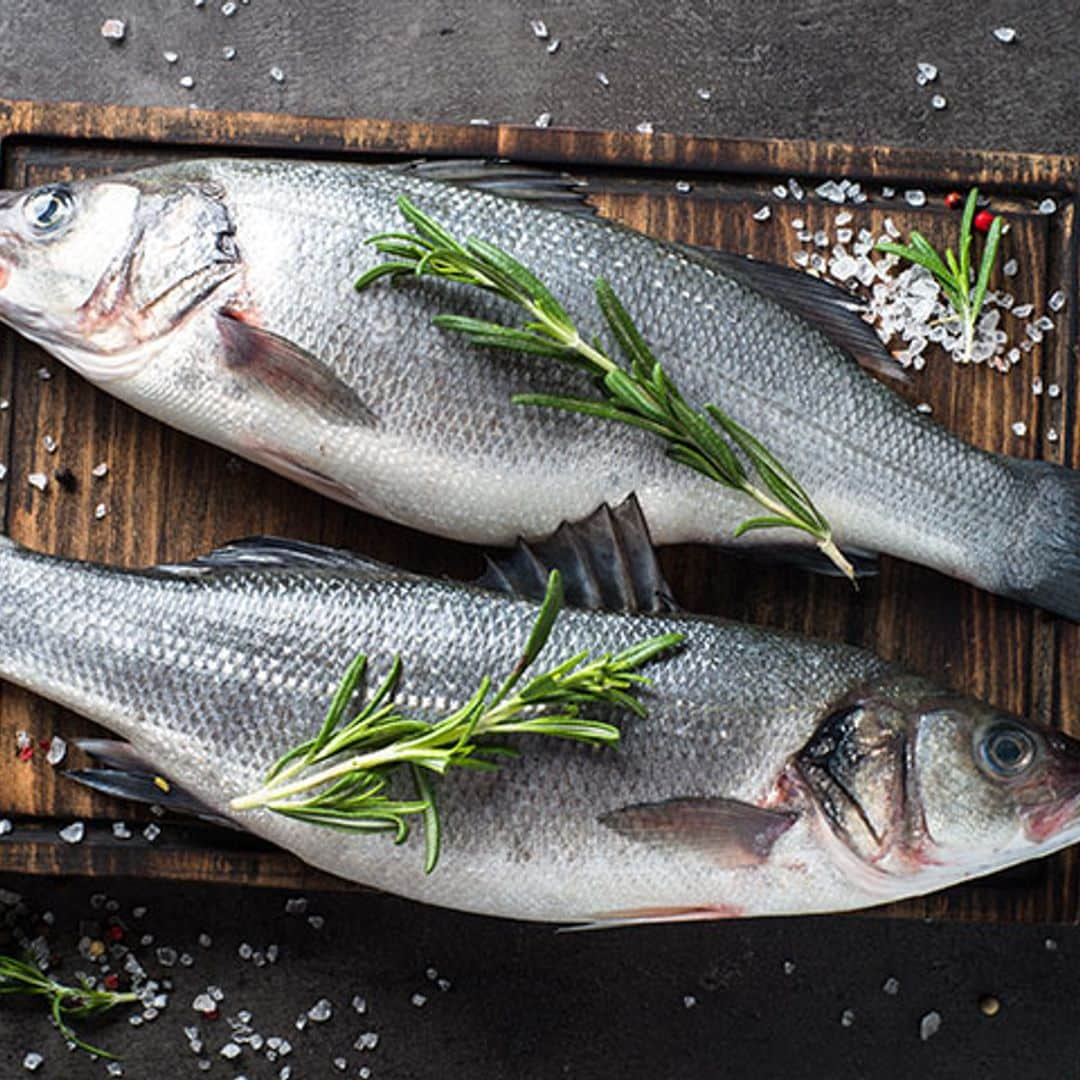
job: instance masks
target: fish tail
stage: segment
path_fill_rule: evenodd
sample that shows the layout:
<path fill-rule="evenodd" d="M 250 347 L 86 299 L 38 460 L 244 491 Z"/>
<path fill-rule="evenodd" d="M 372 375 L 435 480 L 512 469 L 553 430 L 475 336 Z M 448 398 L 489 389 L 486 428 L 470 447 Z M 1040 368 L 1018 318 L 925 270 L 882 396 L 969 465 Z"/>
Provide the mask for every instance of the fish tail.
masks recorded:
<path fill-rule="evenodd" d="M 1016 539 L 1006 555 L 1004 594 L 1080 623 L 1080 471 L 1052 463 L 1006 458 L 1005 463 L 1018 481 L 1027 488 L 1027 511 L 1017 524 Z"/>

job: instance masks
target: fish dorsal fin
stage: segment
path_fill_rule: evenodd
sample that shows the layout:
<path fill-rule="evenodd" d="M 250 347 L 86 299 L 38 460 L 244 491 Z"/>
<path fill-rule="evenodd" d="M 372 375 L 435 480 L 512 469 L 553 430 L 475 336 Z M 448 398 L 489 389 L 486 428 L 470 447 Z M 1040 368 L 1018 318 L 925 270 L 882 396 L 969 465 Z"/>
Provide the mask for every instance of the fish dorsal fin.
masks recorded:
<path fill-rule="evenodd" d="M 203 576 L 215 570 L 228 570 L 240 568 L 315 568 L 343 570 L 366 575 L 386 572 L 387 568 L 382 564 L 351 552 L 297 540 L 274 537 L 250 537 L 233 541 L 184 563 L 159 565 L 153 570 L 170 576 L 191 577 Z"/>
<path fill-rule="evenodd" d="M 515 164 L 503 159 L 454 159 L 450 160 L 419 160 L 392 167 L 423 179 L 452 184 L 532 204 L 540 207 L 578 215 L 594 216 L 597 210 L 586 201 L 588 190 L 585 182 L 568 174 Z"/>
<path fill-rule="evenodd" d="M 694 246 L 694 251 L 719 264 L 730 274 L 799 315 L 815 326 L 866 369 L 878 375 L 900 383 L 910 382 L 910 377 L 891 356 L 870 324 L 860 314 L 867 309 L 860 299 L 834 285 L 814 277 L 802 271 L 725 252 Z"/>
<path fill-rule="evenodd" d="M 636 495 L 631 495 L 613 510 L 605 503 L 584 520 L 562 523 L 553 535 L 538 541 L 519 540 L 512 552 L 487 559 L 487 571 L 477 584 L 531 599 L 543 599 L 550 570 L 558 569 L 562 575 L 566 603 L 582 609 L 656 613 L 677 610 L 658 564 Z"/>
<path fill-rule="evenodd" d="M 737 800 L 717 797 L 672 798 L 664 801 L 625 806 L 599 817 L 600 823 L 633 841 L 705 855 L 723 869 L 759 865 L 767 859 L 776 840 L 794 824 L 798 817 L 796 813 L 763 808 Z"/>

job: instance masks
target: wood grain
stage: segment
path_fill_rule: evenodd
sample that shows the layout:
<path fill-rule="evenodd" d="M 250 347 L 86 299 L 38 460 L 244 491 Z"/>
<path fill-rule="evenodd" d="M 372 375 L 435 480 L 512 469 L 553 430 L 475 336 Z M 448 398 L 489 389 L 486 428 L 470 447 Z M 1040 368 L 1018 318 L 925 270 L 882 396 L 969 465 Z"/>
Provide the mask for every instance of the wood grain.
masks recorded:
<path fill-rule="evenodd" d="M 1050 292 L 1064 286 L 1070 298 L 1065 318 L 1011 375 L 932 362 L 904 392 L 912 402 L 927 402 L 938 420 L 987 449 L 1078 465 L 1076 200 L 1080 179 L 1078 159 L 1045 155 L 911 150 L 788 141 L 766 142 L 514 128 L 465 127 L 175 110 L 0 102 L 0 161 L 6 187 L 20 187 L 55 178 L 101 174 L 178 157 L 228 153 L 343 158 L 498 155 L 570 169 L 585 178 L 599 211 L 652 234 L 789 263 L 798 248 L 794 218 L 815 229 L 832 225 L 838 208 L 814 198 L 799 204 L 771 193 L 774 184 L 796 175 L 808 190 L 827 177 L 859 178 L 873 195 L 867 204 L 852 208 L 852 228 L 880 232 L 887 216 L 940 240 L 957 224 L 939 196 L 977 182 L 1011 221 L 1002 256 L 1022 263 L 1018 278 L 1039 310 Z M 0 395 L 12 403 L 0 416 L 0 434 L 9 470 L 3 505 L 5 531 L 36 548 L 130 566 L 186 558 L 239 535 L 268 532 L 350 547 L 425 572 L 469 578 L 479 566 L 478 552 L 361 515 L 148 419 L 103 393 L 10 332 L 3 332 Z M 861 643 L 965 692 L 1080 734 L 1076 665 L 1080 628 L 913 566 L 885 559 L 880 577 L 856 594 L 842 583 L 785 569 L 747 575 L 739 561 L 702 548 L 680 547 L 663 552 L 664 567 L 677 592 L 694 609 Z M 328 880 L 290 857 L 220 830 L 169 823 L 161 843 L 115 841 L 105 823 L 119 812 L 116 804 L 66 783 L 40 759 L 18 763 L 9 756 L 17 730 L 69 738 L 94 730 L 88 722 L 13 687 L 0 684 L 0 812 L 16 819 L 16 831 L 0 841 L 0 868 L 65 873 L 139 873 L 165 877 L 300 885 Z M 1000 919 L 1076 919 L 1077 862 L 1069 853 L 984 883 L 886 909 L 892 913 Z M 25 483 L 28 472 L 70 468 L 78 490 L 36 492 Z M 929 205 L 919 210 L 879 195 L 882 183 L 927 190 Z M 74 848 L 55 841 L 56 828 L 77 817 L 90 824 L 90 840 Z M 1062 388 L 1061 397 L 1033 396 L 1030 382 L 1035 375 Z M 1037 213 L 1036 205 L 1049 193 L 1061 207 L 1052 217 Z M 766 203 L 773 209 L 769 222 L 754 222 L 751 212 Z M 109 463 L 108 477 L 95 480 L 90 471 L 99 460 Z M 1021 419 L 1029 436 L 1017 438 L 1009 426 Z M 55 455 L 44 448 L 46 434 L 60 443 Z M 146 813 L 123 809 L 128 820 L 145 821 Z M 676 192 L 675 179 L 690 181 L 690 192 Z M 103 520 L 93 516 L 98 502 L 108 507 Z"/>

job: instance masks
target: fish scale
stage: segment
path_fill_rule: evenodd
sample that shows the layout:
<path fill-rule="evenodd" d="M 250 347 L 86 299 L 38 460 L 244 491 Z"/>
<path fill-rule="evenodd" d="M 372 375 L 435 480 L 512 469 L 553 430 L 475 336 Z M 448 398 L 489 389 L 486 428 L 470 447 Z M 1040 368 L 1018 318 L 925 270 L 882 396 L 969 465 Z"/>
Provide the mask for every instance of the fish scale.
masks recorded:
<path fill-rule="evenodd" d="M 470 696 L 484 675 L 501 678 L 514 666 L 538 611 L 535 602 L 458 583 L 425 579 L 355 557 L 298 544 L 246 542 L 204 562 L 140 571 L 123 570 L 40 555 L 6 540 L 0 543 L 0 676 L 59 702 L 108 728 L 207 807 L 332 873 L 421 900 L 490 914 L 564 922 L 826 911 L 857 907 L 918 892 L 967 876 L 976 855 L 993 868 L 1046 849 L 1031 844 L 981 851 L 969 832 L 961 859 L 940 857 L 930 873 L 881 874 L 843 850 L 808 787 L 791 783 L 793 763 L 852 696 L 874 692 L 907 709 L 913 692 L 886 663 L 861 649 L 695 615 L 642 615 L 566 609 L 560 617 L 539 666 L 582 652 L 615 652 L 656 633 L 683 632 L 686 644 L 645 671 L 653 683 L 640 694 L 649 718 L 622 717 L 619 747 L 600 750 L 551 739 L 517 738 L 522 755 L 494 774 L 457 770 L 438 782 L 444 845 L 437 870 L 425 876 L 419 831 L 399 847 L 383 836 L 345 834 L 264 811 L 233 811 L 230 801 L 257 788 L 276 758 L 316 733 L 340 676 L 358 650 L 368 654 L 371 691 L 399 653 L 405 661 L 399 700 L 427 702 L 415 712 L 428 719 Z M 737 866 L 706 832 L 684 848 L 644 843 L 603 820 L 637 806 L 720 798 L 754 816 L 770 805 L 792 815 L 764 860 L 743 850 Z M 975 837 L 997 820 L 980 805 L 969 752 L 966 770 L 943 759 L 949 814 L 971 802 Z M 888 820 L 891 772 L 858 788 L 885 802 L 872 808 L 873 820 Z M 956 705 L 978 717 L 985 706 Z M 942 809 L 924 800 L 919 814 Z"/>

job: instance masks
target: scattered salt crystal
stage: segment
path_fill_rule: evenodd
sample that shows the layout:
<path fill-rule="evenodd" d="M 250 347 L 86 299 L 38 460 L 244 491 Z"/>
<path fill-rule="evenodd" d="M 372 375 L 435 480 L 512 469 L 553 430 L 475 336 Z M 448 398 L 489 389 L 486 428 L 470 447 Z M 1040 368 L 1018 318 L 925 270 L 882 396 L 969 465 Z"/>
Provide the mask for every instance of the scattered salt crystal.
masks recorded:
<path fill-rule="evenodd" d="M 836 215 L 835 224 L 838 226 L 848 225 L 852 220 L 853 216 L 850 211 L 844 210 Z"/>
<path fill-rule="evenodd" d="M 333 1064 L 339 1071 L 344 1072 L 347 1067 L 347 1059 L 343 1057 L 338 1057 L 333 1060 Z"/>
<path fill-rule="evenodd" d="M 114 822 L 111 827 L 112 834 L 117 839 L 125 840 L 130 838 L 132 834 L 127 824 L 123 822 Z"/>
<path fill-rule="evenodd" d="M 243 1049 L 236 1043 L 230 1040 L 219 1051 L 220 1055 L 228 1060 L 234 1059 L 241 1055 Z"/>
<path fill-rule="evenodd" d="M 1010 258 L 1003 266 L 1003 272 L 1006 276 L 1011 277 L 1016 275 L 1018 271 L 1018 261 L 1014 258 Z"/>
<path fill-rule="evenodd" d="M 13 825 L 9 818 L 0 818 L 0 836 L 9 835 L 13 830 Z"/>
<path fill-rule="evenodd" d="M 786 199 L 788 195 L 787 188 L 781 184 L 777 184 L 772 187 L 771 191 L 774 196 L 779 199 Z"/>
<path fill-rule="evenodd" d="M 533 33 L 538 39 L 545 40 L 549 37 L 549 31 L 543 19 L 532 19 L 530 23 Z"/>
<path fill-rule="evenodd" d="M 107 475 L 109 467 L 106 462 L 101 462 L 93 467 L 91 471 L 93 476 L 96 478 L 102 478 Z"/>
<path fill-rule="evenodd" d="M 838 228 L 836 234 L 836 239 L 841 244 L 845 244 L 851 241 L 853 234 L 852 230 L 849 228 Z"/>
<path fill-rule="evenodd" d="M 53 736 L 49 744 L 46 754 L 46 761 L 51 765 L 55 766 L 60 764 L 65 758 L 67 751 L 67 745 L 64 739 L 59 736 Z"/>
<path fill-rule="evenodd" d="M 369 1031 L 360 1034 L 354 1044 L 354 1048 L 358 1050 L 373 1050 L 377 1047 L 379 1040 L 379 1034 L 373 1031 Z"/>
<path fill-rule="evenodd" d="M 927 62 L 917 62 L 916 80 L 920 86 L 936 80 L 938 74 L 938 69 L 934 64 Z"/>
<path fill-rule="evenodd" d="M 805 221 L 801 218 L 796 218 L 792 220 L 791 224 L 794 229 L 800 231 L 805 228 Z"/>
<path fill-rule="evenodd" d="M 195 998 L 192 1003 L 193 1010 L 202 1013 L 210 1013 L 216 1010 L 217 1004 L 214 998 L 208 993 L 200 993 Z"/>
<path fill-rule="evenodd" d="M 697 89 L 696 93 L 699 99 L 703 101 L 707 101 L 711 100 L 712 94 L 711 90 L 707 88 L 701 87 Z"/>
<path fill-rule="evenodd" d="M 643 121 L 636 125 L 636 132 L 643 134 L 653 134 L 654 130 L 654 126 L 652 121 Z"/>
<path fill-rule="evenodd" d="M 796 264 L 802 267 L 808 266 L 809 262 L 809 253 L 801 250 L 794 253 L 793 259 Z"/>
<path fill-rule="evenodd" d="M 124 20 L 113 18 L 105 20 L 102 24 L 100 30 L 102 37 L 109 41 L 122 42 L 126 35 L 126 24 Z"/>
<path fill-rule="evenodd" d="M 829 180 L 815 188 L 815 193 L 820 197 L 832 202 L 839 203 L 844 202 L 846 195 L 845 190 L 833 180 Z"/>
<path fill-rule="evenodd" d="M 369 1080 L 372 1074 L 371 1069 L 367 1066 L 361 1066 L 357 1074 L 359 1080 Z"/>
<path fill-rule="evenodd" d="M 947 99 L 942 94 L 935 94 L 931 100 L 931 106 L 936 110 L 944 110 L 947 105 Z"/>
<path fill-rule="evenodd" d="M 1020 348 L 1014 347 L 1007 352 L 1007 359 L 1010 364 L 1014 364 L 1018 363 L 1021 357 Z"/>
<path fill-rule="evenodd" d="M 167 50 L 163 53 L 163 57 L 166 63 L 173 64 L 177 63 L 179 59 L 179 54 L 176 52 L 171 50 Z"/>
<path fill-rule="evenodd" d="M 803 200 L 805 193 L 803 188 L 795 178 L 788 178 L 787 185 L 792 197 L 799 201 Z"/>
<path fill-rule="evenodd" d="M 896 193 L 895 187 L 887 186 L 882 186 L 881 193 L 882 197 L 886 199 L 890 199 L 894 197 Z"/>
<path fill-rule="evenodd" d="M 534 126 L 538 128 L 547 128 L 551 125 L 552 119 L 552 114 L 549 112 L 543 112 L 538 116 L 534 122 Z"/>
<path fill-rule="evenodd" d="M 850 256 L 844 256 L 833 259 L 830 264 L 829 271 L 832 277 L 840 281 L 847 281 L 857 273 L 859 267 L 857 261 Z"/>
<path fill-rule="evenodd" d="M 317 931 L 322 930 L 325 924 L 325 920 L 323 916 L 315 914 L 308 916 L 307 922 L 310 926 Z"/>
<path fill-rule="evenodd" d="M 308 901 L 305 897 L 290 898 L 286 901 L 284 910 L 288 914 L 303 914 L 307 911 Z"/>
<path fill-rule="evenodd" d="M 221 12 L 224 17 L 231 17 L 237 12 L 237 4 L 232 0 L 228 0 L 221 6 Z"/>
<path fill-rule="evenodd" d="M 696 997 L 692 995 L 685 995 L 683 998 L 683 1004 L 686 1009 L 689 1009 L 695 1007 L 697 1003 Z"/>
<path fill-rule="evenodd" d="M 1015 435 L 1022 437 L 1027 434 L 1027 426 L 1025 422 L 1021 421 L 1016 421 L 1011 425 L 1011 429 Z"/>
<path fill-rule="evenodd" d="M 1031 315 L 1034 309 L 1033 304 L 1028 303 L 1012 308 L 1012 314 L 1016 317 L 1022 319 Z"/>
<path fill-rule="evenodd" d="M 39 1053 L 31 1051 L 24 1056 L 22 1064 L 24 1069 L 32 1072 L 37 1070 L 44 1062 L 44 1057 Z"/>
<path fill-rule="evenodd" d="M 1055 428 L 1052 427 L 1047 429 L 1046 437 L 1047 441 L 1053 443 L 1058 441 L 1059 435 Z"/>
<path fill-rule="evenodd" d="M 1017 31 L 1012 26 L 1001 26 L 994 29 L 992 33 L 995 39 L 1004 44 L 1011 44 L 1017 39 Z"/>
<path fill-rule="evenodd" d="M 269 75 L 272 80 L 280 84 L 284 82 L 286 77 L 284 72 L 280 67 L 274 66 L 269 70 Z"/>
<path fill-rule="evenodd" d="M 909 189 L 904 192 L 904 197 L 908 204 L 917 208 L 926 205 L 926 196 L 924 191 L 920 189 Z"/>
<path fill-rule="evenodd" d="M 883 228 L 890 238 L 895 239 L 899 238 L 901 236 L 901 232 L 890 217 L 885 217 L 883 224 Z"/>
<path fill-rule="evenodd" d="M 427 996 L 418 992 L 412 995 L 410 1000 L 413 1006 L 419 1008 L 424 1006 L 427 1001 Z"/>
<path fill-rule="evenodd" d="M 250 960 L 254 951 L 252 946 L 246 942 L 242 942 L 238 948 L 238 955 L 243 960 Z"/>
<path fill-rule="evenodd" d="M 918 404 L 915 410 L 921 414 L 927 415 L 931 414 L 933 410 L 931 404 L 923 402 Z"/>
<path fill-rule="evenodd" d="M 185 75 L 180 78 L 179 82 L 180 86 L 186 89 L 191 89 L 194 87 L 195 81 L 191 75 Z"/>
<path fill-rule="evenodd" d="M 1066 303 L 1066 294 L 1061 290 L 1057 290 L 1048 298 L 1047 305 L 1050 311 L 1055 312 L 1062 310 Z"/>
<path fill-rule="evenodd" d="M 785 975 L 790 975 L 794 974 L 796 967 L 795 962 L 789 959 L 785 959 L 782 966 Z"/>
<path fill-rule="evenodd" d="M 561 43 L 560 39 L 556 38 L 550 41 L 546 49 L 547 54 L 553 54 L 557 52 L 560 47 Z"/>
<path fill-rule="evenodd" d="M 122 1077 L 124 1074 L 123 1066 L 117 1061 L 112 1061 L 106 1067 L 106 1074 L 111 1077 Z"/>
<path fill-rule="evenodd" d="M 233 46 L 229 45 L 222 48 L 222 56 L 224 60 L 229 61 L 233 60 L 237 54 L 237 49 Z"/>
<path fill-rule="evenodd" d="M 164 967 L 172 967 L 176 964 L 178 957 L 177 951 L 171 947 L 165 946 L 160 946 L 156 951 L 156 956 L 159 964 Z"/>
<path fill-rule="evenodd" d="M 605 72 L 601 71 L 597 72 L 596 79 L 602 86 L 606 87 L 610 86 L 610 82 L 609 78 Z"/>
<path fill-rule="evenodd" d="M 1044 942 L 1044 948 L 1048 951 L 1058 951 L 1059 945 L 1058 941 L 1055 939 L 1047 937 Z"/>
<path fill-rule="evenodd" d="M 203 932 L 198 935 L 198 944 L 204 948 L 209 948 L 212 944 L 212 940 L 209 934 Z"/>
<path fill-rule="evenodd" d="M 149 823 L 142 831 L 144 837 L 147 841 L 152 843 L 160 836 L 161 830 L 160 826 L 154 823 Z"/>
<path fill-rule="evenodd" d="M 106 504 L 100 503 L 95 506 L 94 515 L 95 519 L 100 520 L 106 516 L 107 512 Z"/>
<path fill-rule="evenodd" d="M 436 984 L 440 990 L 440 991 L 445 992 L 450 990 L 452 985 L 449 979 L 441 977 L 436 980 Z"/>
<path fill-rule="evenodd" d="M 921 1040 L 926 1041 L 936 1034 L 940 1030 L 942 1019 L 940 1014 L 936 1011 L 930 1011 L 921 1018 L 919 1031 Z"/>
<path fill-rule="evenodd" d="M 692 191 L 692 185 L 688 182 L 684 180 L 680 180 L 675 183 L 675 190 L 682 194 L 686 194 Z"/>
<path fill-rule="evenodd" d="M 1036 328 L 1044 332 L 1052 330 L 1054 327 L 1054 321 L 1045 315 L 1039 318 L 1034 324 Z"/>
<path fill-rule="evenodd" d="M 367 1012 L 367 1005 L 366 998 L 359 994 L 354 996 L 351 1002 L 351 1005 L 355 1012 L 362 1015 Z"/>
<path fill-rule="evenodd" d="M 332 1004 L 328 999 L 322 998 L 311 1007 L 307 1012 L 307 1017 L 312 1021 L 318 1023 L 322 1023 L 327 1021 L 331 1018 L 333 1009 Z"/>
<path fill-rule="evenodd" d="M 30 485 L 40 491 L 44 491 L 48 483 L 48 477 L 43 473 L 30 473 L 27 479 Z"/>
<path fill-rule="evenodd" d="M 828 247 L 829 243 L 829 238 L 828 233 L 824 230 L 819 230 L 814 233 L 813 239 L 815 246 L 823 248 Z"/>
<path fill-rule="evenodd" d="M 886 995 L 895 996 L 899 993 L 900 985 L 899 980 L 891 976 L 884 981 L 882 988 Z"/>
<path fill-rule="evenodd" d="M 840 1024 L 845 1027 L 850 1027 L 854 1024 L 855 1018 L 855 1012 L 851 1009 L 846 1009 L 841 1013 Z"/>
<path fill-rule="evenodd" d="M 1051 383 L 1047 388 L 1048 397 L 1056 399 L 1060 396 L 1061 390 L 1060 386 L 1056 383 Z"/>
<path fill-rule="evenodd" d="M 754 212 L 752 216 L 755 221 L 763 222 L 769 220 L 771 216 L 771 209 L 768 205 L 764 205 Z"/>
<path fill-rule="evenodd" d="M 1032 393 L 1036 396 L 1042 395 L 1044 387 L 1042 378 L 1039 376 L 1035 376 L 1032 381 Z"/>
<path fill-rule="evenodd" d="M 1053 214 L 1057 208 L 1057 204 L 1053 198 L 1048 197 L 1041 201 L 1038 207 L 1038 212 L 1045 215 Z"/>
<path fill-rule="evenodd" d="M 490 126 L 491 122 L 488 118 L 478 117 L 474 117 L 469 120 L 469 124 L 473 126 Z"/>
<path fill-rule="evenodd" d="M 48 368 L 44 366 L 38 368 L 37 374 L 40 380 L 45 381 L 51 380 L 53 376 L 52 371 Z"/>
<path fill-rule="evenodd" d="M 61 839 L 70 844 L 78 844 L 85 838 L 85 825 L 82 821 L 77 821 L 60 830 L 58 834 Z"/>

